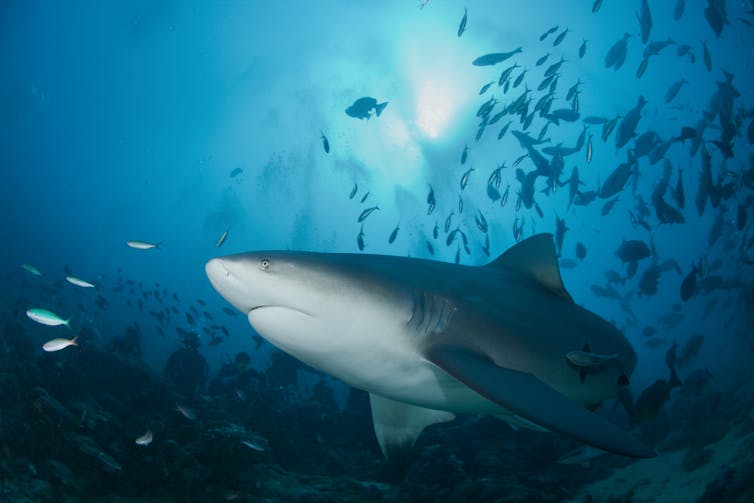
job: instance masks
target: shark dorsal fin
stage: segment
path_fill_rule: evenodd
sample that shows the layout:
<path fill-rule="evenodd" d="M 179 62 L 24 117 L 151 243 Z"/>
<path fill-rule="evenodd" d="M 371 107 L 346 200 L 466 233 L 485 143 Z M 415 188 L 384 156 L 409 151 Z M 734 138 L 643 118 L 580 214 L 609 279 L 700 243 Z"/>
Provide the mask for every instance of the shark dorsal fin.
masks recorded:
<path fill-rule="evenodd" d="M 512 247 L 486 266 L 492 268 L 498 267 L 517 270 L 529 275 L 542 285 L 554 293 L 573 303 L 573 300 L 563 286 L 557 262 L 557 258 L 552 234 L 542 233 L 530 237 Z"/>

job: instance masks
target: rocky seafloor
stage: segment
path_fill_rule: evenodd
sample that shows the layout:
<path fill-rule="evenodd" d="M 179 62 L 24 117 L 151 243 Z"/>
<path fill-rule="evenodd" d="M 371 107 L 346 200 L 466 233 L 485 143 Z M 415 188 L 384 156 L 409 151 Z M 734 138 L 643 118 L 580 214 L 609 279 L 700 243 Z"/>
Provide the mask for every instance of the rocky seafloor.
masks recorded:
<path fill-rule="evenodd" d="M 754 501 L 754 419 L 751 412 L 754 387 L 741 387 L 734 397 L 709 389 L 680 394 L 655 421 L 644 426 L 642 432 L 662 453 L 655 459 L 636 461 L 612 455 L 588 455 L 563 464 L 562 456 L 581 445 L 560 435 L 514 430 L 495 418 L 465 417 L 426 429 L 403 466 L 386 464 L 373 437 L 367 394 L 352 390 L 345 407 L 338 407 L 325 380 L 306 393 L 275 381 L 269 369 L 263 380 L 238 393 L 188 398 L 177 396 L 163 378 L 140 361 L 93 347 L 74 348 L 54 355 L 42 354 L 20 325 L 10 321 L 0 334 L 0 502 L 89 502 L 295 501 L 299 502 L 440 501 L 542 502 Z M 154 438 L 148 445 L 138 445 L 135 440 L 149 430 Z M 177 410 L 177 404 L 196 415 L 192 418 Z"/>

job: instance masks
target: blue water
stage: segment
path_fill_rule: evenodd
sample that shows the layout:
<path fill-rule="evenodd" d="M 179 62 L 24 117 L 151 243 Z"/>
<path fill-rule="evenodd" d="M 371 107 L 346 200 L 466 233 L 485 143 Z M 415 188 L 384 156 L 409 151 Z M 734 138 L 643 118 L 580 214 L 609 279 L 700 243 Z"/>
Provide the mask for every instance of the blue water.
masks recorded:
<path fill-rule="evenodd" d="M 203 265 L 214 256 L 263 248 L 358 253 L 359 215 L 367 206 L 380 205 L 364 222 L 364 253 L 400 255 L 483 265 L 517 243 L 513 225 L 523 225 L 520 238 L 555 230 L 556 216 L 567 221 L 560 266 L 565 285 L 575 301 L 616 324 L 633 344 L 639 363 L 630 383 L 634 397 L 656 380 L 669 378 L 665 355 L 675 340 L 681 349 L 695 334 L 705 336 L 701 349 L 678 369 L 681 379 L 694 369 L 709 369 L 720 389 L 731 393 L 749 379 L 753 345 L 752 236 L 752 156 L 754 105 L 750 90 L 754 77 L 754 7 L 749 2 L 723 1 L 730 22 L 717 37 L 704 13 L 709 2 L 689 0 L 679 21 L 672 16 L 676 1 L 649 0 L 653 22 L 648 42 L 671 39 L 675 42 L 650 59 L 644 75 L 637 77 L 644 47 L 636 14 L 642 2 L 608 0 L 593 14 L 591 1 L 479 1 L 469 5 L 465 33 L 457 35 L 463 3 L 431 0 L 421 9 L 417 2 L 179 2 L 175 1 L 27 2 L 10 0 L 0 4 L 0 177 L 2 318 L 17 321 L 35 345 L 64 332 L 33 323 L 23 312 L 32 307 L 48 308 L 71 320 L 72 335 L 88 326 L 100 346 L 135 322 L 141 333 L 141 360 L 157 374 L 182 341 L 175 327 L 197 331 L 212 374 L 241 349 L 250 352 L 253 366 L 263 371 L 275 349 L 267 343 L 255 350 L 247 320 L 221 311 L 227 306 L 207 281 Z M 537 149 L 555 145 L 573 148 L 588 116 L 623 117 L 642 95 L 647 100 L 635 133 L 656 132 L 661 143 L 678 137 L 683 126 L 697 128 L 729 72 L 737 94 L 731 107 L 735 132 L 729 157 L 714 142 L 722 133 L 719 113 L 702 132 L 716 184 L 734 187 L 715 209 L 708 202 L 702 215 L 695 205 L 703 161 L 689 141 L 672 143 L 664 157 L 673 170 L 665 200 L 676 207 L 671 194 L 681 170 L 686 197 L 683 223 L 660 223 L 652 204 L 652 193 L 661 177 L 664 160 L 652 165 L 645 156 L 608 215 L 600 214 L 606 199 L 569 207 L 567 179 L 577 167 L 582 191 L 597 190 L 635 145 L 615 149 L 616 130 L 603 142 L 603 125 L 588 125 L 585 138 L 593 142 L 593 157 L 587 162 L 586 145 L 564 158 L 563 185 L 545 195 L 546 178 L 537 179 L 534 198 L 541 211 L 516 205 L 520 188 L 512 163 L 526 152 L 511 132 L 523 129 L 519 116 L 505 115 L 477 140 L 479 106 L 494 96 L 493 116 L 530 88 L 529 114 L 535 113 L 527 133 L 536 138 L 549 119 L 532 110 L 545 91 L 537 90 L 547 67 L 563 58 L 551 110 L 575 108 L 565 95 L 578 80 L 578 121 L 551 123 Z M 641 260 L 636 275 L 615 286 L 624 301 L 596 296 L 591 285 L 606 286 L 605 271 L 627 272 L 615 253 L 624 239 L 651 242 L 657 256 Z M 364 95 L 389 104 L 380 115 L 359 121 L 343 111 Z M 626 62 L 618 71 L 604 67 L 607 52 L 625 33 L 629 33 Z M 660 274 L 656 293 L 641 294 L 638 281 L 649 266 L 673 260 Z M 505 206 L 487 196 L 487 178 L 503 162 L 499 192 L 511 187 Z M 495 66 L 472 66 L 471 61 L 486 53 L 511 51 L 520 46 L 523 52 Z M 444 222 L 453 211 L 451 230 L 459 226 L 469 236 L 469 253 L 456 242 L 446 247 Z M 681 283 L 696 263 L 704 263 L 693 296 L 682 301 Z M 97 284 L 96 291 L 78 289 L 64 281 L 66 265 L 73 275 Z M 646 228 L 631 221 L 640 197 L 647 203 Z M 489 225 L 489 255 L 474 217 L 481 211 Z M 192 325 L 184 318 L 190 304 L 211 314 Z M 683 77 L 687 81 L 671 104 L 663 100 L 669 86 Z M 161 243 L 158 250 L 137 250 L 126 246 L 127 239 Z M 160 323 L 147 312 L 177 306 L 169 321 Z M 497 82 L 502 71 L 515 63 L 507 94 Z M 429 216 L 426 199 L 431 186 L 436 195 L 436 210 Z M 330 382 L 341 405 L 348 390 L 342 384 Z M 304 390 L 320 379 L 309 372 L 299 379 Z M 676 53 L 680 44 L 688 44 L 696 62 Z M 723 234 L 711 244 L 710 232 L 721 218 Z M 36 278 L 20 267 L 23 263 L 35 265 L 44 275 Z M 536 168 L 529 157 L 516 166 L 528 173 Z M 588 248 L 585 260 L 575 260 L 579 241 Z M 166 303 L 141 291 L 167 291 Z M 704 66 L 703 43 L 709 48 L 711 72 Z M 512 85 L 523 67 L 528 71 L 519 88 Z M 473 166 L 466 188 L 460 189 L 461 176 Z M 97 294 L 109 301 L 107 310 L 96 307 Z M 228 238 L 218 251 L 216 241 L 227 228 Z M 678 320 L 665 326 L 660 319 L 674 313 Z M 566 27 L 569 31 L 557 47 L 552 42 Z M 397 224 L 401 228 L 393 244 L 387 238 Z M 512 119 L 508 132 L 498 141 L 498 131 Z M 323 151 L 321 133 L 329 139 L 330 153 Z M 555 25 L 559 28 L 540 42 L 539 36 Z M 642 331 L 649 325 L 657 331 L 651 338 Z M 228 337 L 209 326 L 226 326 Z M 212 331 L 223 341 L 210 345 Z M 534 63 L 549 51 L 546 63 Z M 440 239 L 431 237 L 437 223 Z"/>

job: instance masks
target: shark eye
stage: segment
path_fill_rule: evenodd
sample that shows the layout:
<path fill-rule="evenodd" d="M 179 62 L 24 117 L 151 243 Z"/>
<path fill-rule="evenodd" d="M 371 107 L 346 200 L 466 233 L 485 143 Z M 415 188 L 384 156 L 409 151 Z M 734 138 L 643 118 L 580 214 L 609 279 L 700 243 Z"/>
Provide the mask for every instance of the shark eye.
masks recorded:
<path fill-rule="evenodd" d="M 271 265 L 270 260 L 266 259 L 261 259 L 259 262 L 259 268 L 266 271 L 270 266 Z"/>

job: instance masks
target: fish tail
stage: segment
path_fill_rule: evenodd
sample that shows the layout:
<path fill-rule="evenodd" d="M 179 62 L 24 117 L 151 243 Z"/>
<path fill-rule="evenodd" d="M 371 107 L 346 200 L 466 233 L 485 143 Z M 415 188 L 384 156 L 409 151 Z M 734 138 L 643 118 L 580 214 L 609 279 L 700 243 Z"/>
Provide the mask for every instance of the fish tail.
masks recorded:
<path fill-rule="evenodd" d="M 79 336 L 77 335 L 70 341 L 72 345 L 77 346 L 78 346 L 78 343 L 76 342 Z"/>
<path fill-rule="evenodd" d="M 67 330 L 72 330 L 70 326 L 70 321 L 71 321 L 73 317 L 70 317 L 66 320 L 65 320 L 63 324 L 69 329 Z"/>
<path fill-rule="evenodd" d="M 375 112 L 378 117 L 379 117 L 384 109 L 388 104 L 388 102 L 385 102 L 375 105 Z"/>

